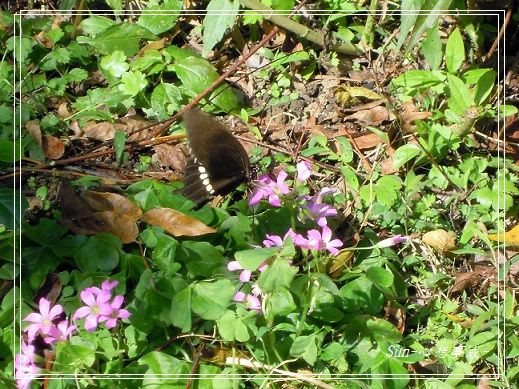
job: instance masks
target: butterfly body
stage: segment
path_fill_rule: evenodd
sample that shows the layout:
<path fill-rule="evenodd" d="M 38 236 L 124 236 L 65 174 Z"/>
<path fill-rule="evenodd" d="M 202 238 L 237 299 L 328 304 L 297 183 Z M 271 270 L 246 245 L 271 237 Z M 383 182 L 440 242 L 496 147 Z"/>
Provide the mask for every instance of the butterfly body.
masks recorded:
<path fill-rule="evenodd" d="M 241 183 L 248 179 L 250 172 L 250 165 L 247 153 L 241 144 L 228 130 L 226 126 L 216 120 L 210 115 L 197 109 L 193 109 L 184 113 L 184 121 L 187 131 L 187 136 L 190 153 L 184 171 L 184 187 L 180 192 L 200 206 L 207 202 L 217 195 L 227 195 Z"/>

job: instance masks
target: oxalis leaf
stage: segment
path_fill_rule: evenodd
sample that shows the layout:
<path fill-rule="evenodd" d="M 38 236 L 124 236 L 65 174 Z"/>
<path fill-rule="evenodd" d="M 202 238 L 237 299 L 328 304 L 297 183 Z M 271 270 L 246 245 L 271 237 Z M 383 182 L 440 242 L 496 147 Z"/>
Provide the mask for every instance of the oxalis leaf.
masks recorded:
<path fill-rule="evenodd" d="M 214 67 L 207 61 L 198 57 L 191 56 L 179 60 L 174 66 L 175 71 L 185 87 L 196 94 L 200 93 L 211 85 L 219 76 Z M 228 85 L 222 85 L 215 90 L 209 99 L 222 110 L 226 112 L 230 112 L 237 108 L 238 105 L 236 97 Z"/>
<path fill-rule="evenodd" d="M 203 51 L 202 55 L 205 57 L 222 38 L 228 28 L 232 27 L 239 10 L 239 1 L 221 0 L 211 0 L 208 5 L 207 8 L 208 13 L 203 22 L 204 29 L 203 38 L 204 43 L 203 46 Z"/>

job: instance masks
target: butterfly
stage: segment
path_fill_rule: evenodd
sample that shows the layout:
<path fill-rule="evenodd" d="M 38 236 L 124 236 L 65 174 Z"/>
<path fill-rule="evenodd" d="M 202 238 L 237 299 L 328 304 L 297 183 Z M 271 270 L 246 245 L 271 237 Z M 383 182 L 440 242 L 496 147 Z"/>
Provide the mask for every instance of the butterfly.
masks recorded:
<path fill-rule="evenodd" d="M 251 173 L 251 169 L 248 155 L 241 143 L 233 136 L 226 126 L 215 119 L 210 115 L 198 109 L 192 109 L 184 113 L 184 123 L 186 127 L 188 144 L 190 155 L 186 162 L 183 181 L 184 187 L 179 192 L 191 200 L 199 207 L 211 200 L 215 195 L 226 195 L 236 188 L 240 183 L 248 181 Z"/>

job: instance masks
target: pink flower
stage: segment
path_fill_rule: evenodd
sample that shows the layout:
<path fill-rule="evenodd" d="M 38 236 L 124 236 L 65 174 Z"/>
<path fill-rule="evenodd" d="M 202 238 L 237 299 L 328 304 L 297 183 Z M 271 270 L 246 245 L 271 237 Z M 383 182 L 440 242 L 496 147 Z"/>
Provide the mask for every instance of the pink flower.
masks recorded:
<path fill-rule="evenodd" d="M 110 298 L 112 297 L 110 292 L 106 290 L 101 290 L 95 287 L 84 289 L 80 294 L 81 300 L 87 305 L 80 308 L 73 314 L 73 320 L 77 320 L 86 316 L 85 323 L 85 330 L 92 331 L 96 329 L 103 316 L 110 316 L 112 313 L 112 308 L 109 302 Z"/>
<path fill-rule="evenodd" d="M 338 239 L 331 240 L 332 236 L 332 233 L 329 227 L 324 226 L 321 232 L 317 230 L 312 230 L 308 231 L 308 239 L 300 241 L 300 247 L 313 250 L 318 250 L 325 249 L 329 251 L 332 255 L 337 255 L 339 252 L 338 247 L 342 247 L 343 243 Z"/>
<path fill-rule="evenodd" d="M 28 337 L 30 342 L 34 339 L 37 334 L 40 334 L 44 337 L 49 334 L 50 331 L 53 326 L 53 320 L 59 315 L 63 312 L 62 306 L 58 304 L 50 308 L 50 301 L 42 297 L 39 302 L 39 309 L 40 313 L 31 313 L 23 320 L 33 322 L 33 323 L 26 327 L 24 331 L 28 333 Z"/>
<path fill-rule="evenodd" d="M 110 291 L 118 285 L 119 281 L 115 280 L 114 281 L 106 280 L 102 283 L 101 288 L 101 289 L 106 291 Z"/>
<path fill-rule="evenodd" d="M 324 195 L 331 193 L 337 192 L 337 190 L 333 188 L 329 188 L 325 187 L 316 195 L 312 196 L 307 196 L 303 197 L 307 200 L 307 206 L 302 210 L 306 210 L 310 213 L 309 217 L 313 220 L 315 220 L 320 227 L 323 227 L 327 225 L 327 217 L 333 216 L 337 216 L 338 214 L 337 210 L 330 205 L 322 202 Z"/>
<path fill-rule="evenodd" d="M 306 161 L 302 161 L 297 164 L 297 180 L 301 182 L 305 181 L 310 177 L 311 173 L 311 164 Z"/>
<path fill-rule="evenodd" d="M 76 330 L 76 325 L 69 325 L 68 321 L 61 321 L 57 326 L 53 326 L 50 331 L 48 336 L 43 339 L 47 344 L 51 344 L 60 341 L 65 341 L 69 339 L 71 334 Z"/>
<path fill-rule="evenodd" d="M 255 310 L 261 313 L 262 311 L 260 296 L 261 292 L 255 283 L 256 287 L 254 285 L 251 293 L 246 295 L 243 291 L 238 291 L 234 296 L 234 301 L 240 302 L 244 302 L 247 308 L 251 310 Z"/>
<path fill-rule="evenodd" d="M 280 195 L 282 195 L 290 193 L 290 189 L 285 181 L 288 176 L 285 171 L 280 171 L 276 180 L 277 181 L 273 181 L 268 175 L 264 175 L 260 178 L 258 187 L 255 190 L 252 197 L 249 201 L 250 206 L 258 204 L 263 198 L 268 198 L 268 202 L 273 206 L 280 207 L 281 205 Z"/>
<path fill-rule="evenodd" d="M 23 341 L 21 343 L 21 353 L 16 355 L 15 360 L 15 377 L 17 381 L 17 387 L 20 389 L 25 389 L 29 388 L 31 382 L 40 371 L 40 369 L 35 363 L 35 352 L 34 354 L 35 346 L 27 344 Z"/>
<path fill-rule="evenodd" d="M 406 241 L 410 239 L 410 237 L 408 236 L 397 235 L 390 238 L 388 238 L 378 242 L 375 246 L 375 247 L 380 248 L 390 247 L 395 245 Z"/>
<path fill-rule="evenodd" d="M 124 297 L 121 295 L 116 295 L 111 302 L 112 312 L 109 317 L 103 317 L 99 320 L 106 321 L 105 324 L 108 329 L 115 327 L 117 323 L 117 319 L 125 319 L 131 316 L 130 312 L 125 309 L 120 309 L 124 301 Z"/>
<path fill-rule="evenodd" d="M 278 247 L 283 246 L 284 242 L 290 237 L 295 246 L 300 246 L 301 242 L 307 242 L 301 235 L 296 233 L 290 228 L 286 233 L 282 239 L 280 236 L 275 235 L 271 235 L 267 234 L 265 239 L 262 244 L 266 247 Z"/>
<path fill-rule="evenodd" d="M 243 283 L 250 281 L 252 275 L 252 271 L 245 269 L 240 265 L 238 261 L 232 261 L 228 263 L 227 267 L 229 271 L 231 271 L 242 270 L 239 277 L 240 281 Z M 265 262 L 264 262 L 259 265 L 258 270 L 262 273 L 268 266 L 269 265 Z"/>

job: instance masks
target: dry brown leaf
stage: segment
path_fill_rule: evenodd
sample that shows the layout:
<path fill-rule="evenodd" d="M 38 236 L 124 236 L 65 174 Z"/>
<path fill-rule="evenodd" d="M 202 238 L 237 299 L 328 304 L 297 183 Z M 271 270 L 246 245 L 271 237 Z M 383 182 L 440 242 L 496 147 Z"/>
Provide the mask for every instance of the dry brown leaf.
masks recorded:
<path fill-rule="evenodd" d="M 64 142 L 57 138 L 53 136 L 47 135 L 43 135 L 42 140 L 42 148 L 46 156 L 51 159 L 56 160 L 62 157 L 65 151 L 65 147 Z"/>
<path fill-rule="evenodd" d="M 60 104 L 57 110 L 57 114 L 59 117 L 64 119 L 70 117 L 71 115 L 70 111 L 68 109 L 68 103 L 66 102 L 64 102 Z"/>
<path fill-rule="evenodd" d="M 422 120 L 428 118 L 432 116 L 432 112 L 425 112 L 419 111 L 417 107 L 414 105 L 413 101 L 408 101 L 403 104 L 403 113 L 399 116 L 404 123 L 402 128 L 408 133 L 413 133 L 415 128 L 414 121 L 418 120 Z"/>
<path fill-rule="evenodd" d="M 382 100 L 385 98 L 383 96 L 375 92 L 370 89 L 363 87 L 350 86 L 346 85 L 341 85 L 335 89 L 334 94 L 335 100 L 338 105 L 342 108 L 349 108 L 358 104 L 376 100 Z"/>
<path fill-rule="evenodd" d="M 133 141 L 145 139 L 149 136 L 151 130 L 147 130 L 136 132 L 135 131 L 153 124 L 137 115 L 117 119 L 114 123 L 104 122 L 97 122 L 99 123 L 89 122 L 83 130 L 84 134 L 86 137 L 104 141 L 113 139 L 116 131 L 122 131 L 128 134 L 135 132 L 134 134 L 128 137 L 128 139 Z"/>
<path fill-rule="evenodd" d="M 144 213 L 142 217 L 143 221 L 149 224 L 162 227 L 165 231 L 174 236 L 198 236 L 216 232 L 216 230 L 207 226 L 197 219 L 193 218 L 173 209 L 165 208 L 155 208 Z"/>
<path fill-rule="evenodd" d="M 25 125 L 25 127 L 36 143 L 41 147 L 42 145 L 42 135 L 39 120 L 29 120 Z"/>
<path fill-rule="evenodd" d="M 330 267 L 328 272 L 332 278 L 339 278 L 343 273 L 345 268 L 349 265 L 351 265 L 354 255 L 354 251 L 341 251 L 337 256 L 333 257 Z"/>
<path fill-rule="evenodd" d="M 100 123 L 93 122 L 89 122 L 83 130 L 84 135 L 88 138 L 96 139 L 99 140 L 104 141 L 113 139 L 116 131 L 115 127 L 112 123 L 106 122 L 98 122 Z"/>
<path fill-rule="evenodd" d="M 142 212 L 140 208 L 125 197 L 119 194 L 108 192 L 101 192 L 89 191 L 82 194 L 82 196 L 88 204 L 93 210 L 101 212 L 106 211 L 112 211 L 125 216 L 132 221 L 136 221 L 140 219 L 142 215 Z"/>
<path fill-rule="evenodd" d="M 360 150 L 365 150 L 373 148 L 383 143 L 383 141 L 379 136 L 374 133 L 371 132 L 361 136 L 355 138 L 355 142 Z"/>
<path fill-rule="evenodd" d="M 67 181 L 63 180 L 60 184 L 59 194 L 60 208 L 62 215 L 61 223 L 67 227 L 73 233 L 85 235 L 91 235 L 104 231 L 104 223 L 96 217 L 93 212 L 83 200 L 81 200 L 72 187 Z"/>
<path fill-rule="evenodd" d="M 445 253 L 456 249 L 456 244 L 455 240 L 456 236 L 454 232 L 448 232 L 442 229 L 437 229 L 439 230 L 430 231 L 424 234 L 421 241 L 436 250 L 440 252 Z"/>
<path fill-rule="evenodd" d="M 103 211 L 101 212 L 96 212 L 95 215 L 98 219 L 104 223 L 104 231 L 112 234 L 116 236 L 124 243 L 129 243 L 134 242 L 139 232 L 137 224 L 133 218 L 116 211 Z"/>
<path fill-rule="evenodd" d="M 519 245 L 519 225 L 517 225 L 508 231 L 503 234 L 489 234 L 488 237 L 490 240 L 502 242 L 506 242 L 507 244 L 518 245 Z"/>
<path fill-rule="evenodd" d="M 395 116 L 384 106 L 377 106 L 370 109 L 358 111 L 351 115 L 345 117 L 345 119 L 354 119 L 370 125 L 376 126 L 383 122 L 383 121 L 394 120 Z"/>
<path fill-rule="evenodd" d="M 186 158 L 182 150 L 184 146 L 180 144 L 174 145 L 164 143 L 153 146 L 155 153 L 152 157 L 152 162 L 156 162 L 162 166 L 169 167 L 177 171 L 182 171 L 186 163 Z"/>

